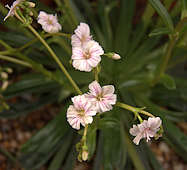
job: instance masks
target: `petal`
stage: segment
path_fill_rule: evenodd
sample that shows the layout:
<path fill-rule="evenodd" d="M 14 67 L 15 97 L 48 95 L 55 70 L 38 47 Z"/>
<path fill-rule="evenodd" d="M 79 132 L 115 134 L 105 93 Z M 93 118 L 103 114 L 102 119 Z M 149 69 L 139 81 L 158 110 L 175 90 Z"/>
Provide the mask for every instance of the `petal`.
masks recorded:
<path fill-rule="evenodd" d="M 101 60 L 101 57 L 99 56 L 90 56 L 92 57 L 88 59 L 87 62 L 88 62 L 90 66 L 95 67 L 98 65 Z"/>
<path fill-rule="evenodd" d="M 78 39 L 82 39 L 83 34 L 85 37 L 89 37 L 90 35 L 90 30 L 88 25 L 84 23 L 80 23 L 80 24 L 75 31 L 75 34 L 80 38 Z"/>
<path fill-rule="evenodd" d="M 138 127 L 139 126 L 133 125 L 132 129 L 131 127 L 129 131 L 131 135 L 136 136 L 140 133 L 140 131 Z"/>
<path fill-rule="evenodd" d="M 90 46 L 90 50 L 89 50 L 92 55 L 99 56 L 104 54 L 104 52 L 102 48 L 99 44 L 100 43 L 95 42 L 97 41 L 92 41 L 92 45 Z"/>
<path fill-rule="evenodd" d="M 72 105 L 71 104 L 67 110 L 67 117 L 76 117 L 77 116 L 77 112 L 74 106 Z"/>
<path fill-rule="evenodd" d="M 99 95 L 102 91 L 102 89 L 100 85 L 97 81 L 94 81 L 90 84 L 89 85 L 90 93 L 95 96 L 95 95 Z"/>
<path fill-rule="evenodd" d="M 112 110 L 112 106 L 111 105 L 106 103 L 102 101 L 100 101 L 99 103 L 98 101 L 100 112 L 100 113 L 105 112 L 111 110 Z"/>
<path fill-rule="evenodd" d="M 77 35 L 75 34 L 74 33 L 71 37 L 71 45 L 74 47 L 81 47 L 81 42 Z"/>
<path fill-rule="evenodd" d="M 80 120 L 78 118 L 74 118 L 72 119 L 70 118 L 67 120 L 71 126 L 75 129 L 79 130 L 80 128 Z"/>
<path fill-rule="evenodd" d="M 75 68 L 81 71 L 90 72 L 92 69 L 92 67 L 88 64 L 86 60 L 73 60 L 73 64 L 72 62 L 74 68 Z"/>
<path fill-rule="evenodd" d="M 87 124 L 91 124 L 93 122 L 93 118 L 90 116 L 86 116 L 84 119 L 84 123 Z"/>
<path fill-rule="evenodd" d="M 139 145 L 139 143 L 142 138 L 142 134 L 140 133 L 134 138 L 133 142 L 137 145 Z"/>
<path fill-rule="evenodd" d="M 74 47 L 72 50 L 72 57 L 73 61 L 75 59 L 84 59 L 83 51 L 82 48 L 78 47 Z"/>
<path fill-rule="evenodd" d="M 151 118 L 148 118 L 148 126 L 152 129 L 157 129 L 161 126 L 162 122 L 160 118 L 159 117 L 153 118 L 149 117 Z"/>
<path fill-rule="evenodd" d="M 107 95 L 103 96 L 105 100 L 107 100 L 109 104 L 113 105 L 116 104 L 117 96 L 118 95 L 115 94 L 111 95 Z"/>
<path fill-rule="evenodd" d="M 114 93 L 115 89 L 113 85 L 106 85 L 108 86 L 104 86 L 103 85 L 102 90 L 103 95 L 112 94 Z"/>

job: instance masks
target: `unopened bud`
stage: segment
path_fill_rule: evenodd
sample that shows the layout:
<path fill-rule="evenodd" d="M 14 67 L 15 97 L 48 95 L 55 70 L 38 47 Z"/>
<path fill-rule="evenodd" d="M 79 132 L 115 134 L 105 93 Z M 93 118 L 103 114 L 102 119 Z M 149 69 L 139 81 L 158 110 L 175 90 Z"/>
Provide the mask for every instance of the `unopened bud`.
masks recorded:
<path fill-rule="evenodd" d="M 4 89 L 5 91 L 8 86 L 9 82 L 8 81 L 6 81 L 4 82 L 3 83 L 1 88 L 4 92 Z"/>
<path fill-rule="evenodd" d="M 1 78 L 3 79 L 7 79 L 8 78 L 8 74 L 5 72 L 1 72 Z"/>
<path fill-rule="evenodd" d="M 114 54 L 112 57 L 112 59 L 117 60 L 121 59 L 120 55 L 115 53 Z"/>
<path fill-rule="evenodd" d="M 82 154 L 82 160 L 85 161 L 88 159 L 88 152 L 87 151 L 83 151 Z"/>
<path fill-rule="evenodd" d="M 33 16 L 33 12 L 31 10 L 29 13 L 30 16 Z"/>
<path fill-rule="evenodd" d="M 34 8 L 35 7 L 35 3 L 31 2 L 27 2 L 29 3 L 29 7 Z"/>
<path fill-rule="evenodd" d="M 104 55 L 112 59 L 117 60 L 121 59 L 120 55 L 116 53 L 112 52 L 108 53 L 105 53 Z"/>

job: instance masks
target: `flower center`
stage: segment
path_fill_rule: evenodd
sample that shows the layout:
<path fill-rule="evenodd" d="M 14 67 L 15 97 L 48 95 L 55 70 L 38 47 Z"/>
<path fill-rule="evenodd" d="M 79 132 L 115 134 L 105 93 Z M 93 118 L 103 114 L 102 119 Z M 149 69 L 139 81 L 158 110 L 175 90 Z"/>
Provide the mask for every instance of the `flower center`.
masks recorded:
<path fill-rule="evenodd" d="M 84 57 L 85 59 L 89 59 L 91 56 L 89 52 L 87 51 L 85 52 L 84 53 Z"/>
<path fill-rule="evenodd" d="M 86 36 L 82 35 L 81 39 L 80 40 L 83 44 L 86 40 Z"/>
<path fill-rule="evenodd" d="M 85 111 L 84 110 L 80 110 L 78 114 L 80 117 L 86 116 L 85 115 Z"/>
<path fill-rule="evenodd" d="M 100 101 L 101 101 L 103 96 L 102 97 L 102 92 L 100 95 L 99 93 L 96 97 L 97 100 Z"/>
<path fill-rule="evenodd" d="M 52 20 L 48 19 L 47 22 L 50 26 L 51 25 L 53 24 Z"/>

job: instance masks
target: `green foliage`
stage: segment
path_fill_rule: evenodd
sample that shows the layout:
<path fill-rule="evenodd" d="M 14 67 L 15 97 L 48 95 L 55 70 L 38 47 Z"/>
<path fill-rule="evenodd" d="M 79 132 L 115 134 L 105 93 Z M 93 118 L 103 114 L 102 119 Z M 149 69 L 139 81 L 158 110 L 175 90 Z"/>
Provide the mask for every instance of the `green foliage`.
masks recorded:
<path fill-rule="evenodd" d="M 54 13 L 58 11 L 58 16 L 64 32 L 72 34 L 74 30 L 79 22 L 85 22 L 89 24 L 94 38 L 101 44 L 106 52 L 112 51 L 120 54 L 122 60 L 114 61 L 103 56 L 101 64 L 101 70 L 99 77 L 101 84 L 114 84 L 117 92 L 118 100 L 137 107 L 144 107 L 153 114 L 162 118 L 164 127 L 164 139 L 186 162 L 187 142 L 186 135 L 176 126 L 175 122 L 187 121 L 187 82 L 186 77 L 187 71 L 184 67 L 184 63 L 186 59 L 185 29 L 181 30 L 181 34 L 176 34 L 176 29 L 174 23 L 178 23 L 181 13 L 181 9 L 176 7 L 171 16 L 169 13 L 169 5 L 173 0 L 167 0 L 166 8 L 159 0 L 150 0 L 141 15 L 136 20 L 136 0 L 100 0 L 96 2 L 85 0 L 74 1 L 72 0 L 55 0 L 58 8 L 54 9 L 50 8 L 37 1 L 38 4 L 35 9 L 35 13 L 41 9 Z M 3 26 L 7 28 L 7 32 L 0 32 L 0 39 L 8 45 L 0 43 L 0 55 L 6 55 L 30 64 L 32 66 L 27 68 L 23 65 L 10 64 L 15 69 L 15 74 L 20 79 L 14 79 L 7 89 L 2 94 L 6 100 L 15 97 L 20 97 L 14 104 L 8 102 L 10 109 L 0 112 L 0 118 L 14 118 L 19 116 L 23 116 L 50 103 L 59 103 L 63 108 L 57 116 L 25 143 L 20 151 L 19 161 L 24 168 L 28 170 L 40 169 L 41 165 L 48 164 L 48 170 L 59 170 L 62 168 L 66 170 L 71 170 L 75 165 L 77 157 L 77 153 L 75 149 L 75 144 L 80 140 L 80 136 L 69 126 L 66 120 L 66 112 L 71 96 L 76 94 L 65 75 L 61 73 L 59 68 L 43 45 L 24 27 L 21 26 L 15 18 L 9 18 Z M 88 128 L 87 143 L 89 153 L 88 158 L 93 163 L 92 169 L 95 170 L 133 169 L 134 166 L 137 170 L 163 170 L 161 166 L 147 144 L 142 141 L 138 147 L 133 144 L 132 139 L 128 132 L 133 123 L 133 116 L 127 111 L 115 108 L 111 111 L 103 114 L 95 118 L 93 124 Z M 48 43 L 59 57 L 60 60 L 83 92 L 88 91 L 88 84 L 94 80 L 94 75 L 90 73 L 81 72 L 74 70 L 70 64 L 71 54 L 71 47 L 70 40 L 62 36 L 52 36 L 46 37 L 41 33 Z M 155 78 L 155 73 L 165 55 L 168 45 L 171 40 L 171 35 L 177 37 L 164 73 L 160 75 L 159 83 L 152 86 Z M 182 18 L 184 18 L 186 11 L 186 2 L 181 0 L 182 8 Z M 35 96 L 36 100 L 32 102 L 24 95 Z M 6 11 L 1 5 L 0 12 L 4 16 Z M 41 28 L 34 23 L 34 27 L 41 32 Z M 25 44 L 30 42 L 34 40 L 29 47 L 24 47 Z M 159 16 L 154 17 L 155 11 Z M 159 22 L 161 17 L 163 22 Z M 81 136 L 84 132 L 80 131 Z"/>

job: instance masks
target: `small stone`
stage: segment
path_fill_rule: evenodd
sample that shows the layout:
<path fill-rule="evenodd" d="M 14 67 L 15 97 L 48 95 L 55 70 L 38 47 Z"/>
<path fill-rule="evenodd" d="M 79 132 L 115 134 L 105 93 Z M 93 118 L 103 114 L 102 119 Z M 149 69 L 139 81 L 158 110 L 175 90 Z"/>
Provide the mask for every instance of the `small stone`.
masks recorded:
<path fill-rule="evenodd" d="M 157 160 L 161 163 L 163 163 L 164 162 L 164 158 L 161 156 L 157 156 Z"/>
<path fill-rule="evenodd" d="M 169 153 L 170 151 L 170 150 L 167 144 L 163 142 L 162 141 L 159 145 L 159 149 L 163 152 L 165 153 Z"/>

